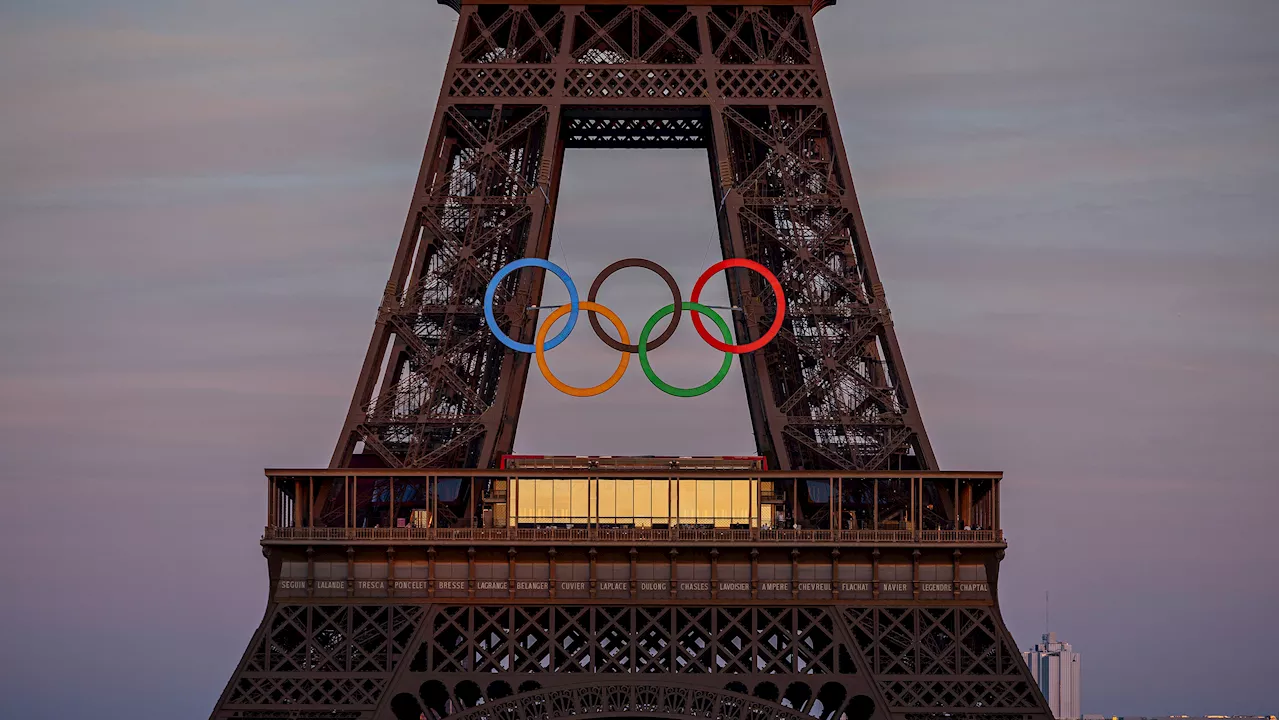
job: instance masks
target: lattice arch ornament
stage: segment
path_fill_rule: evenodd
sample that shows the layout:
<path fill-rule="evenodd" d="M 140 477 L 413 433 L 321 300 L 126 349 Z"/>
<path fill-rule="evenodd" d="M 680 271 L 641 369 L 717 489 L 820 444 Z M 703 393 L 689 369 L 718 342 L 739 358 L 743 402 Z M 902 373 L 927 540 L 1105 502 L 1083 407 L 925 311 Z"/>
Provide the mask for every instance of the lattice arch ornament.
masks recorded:
<path fill-rule="evenodd" d="M 274 607 L 250 647 L 227 697 L 228 718 L 310 717 L 276 713 L 343 711 L 360 718 L 554 718 L 580 715 L 606 717 L 665 714 L 672 717 L 865 719 L 894 717 L 919 708 L 996 720 L 1035 715 L 1040 703 L 1017 652 L 992 611 L 985 607 L 874 607 L 570 605 L 281 605 Z"/>
<path fill-rule="evenodd" d="M 443 716 L 455 720 L 550 720 L 575 717 L 621 718 L 626 717 L 650 717 L 683 720 L 690 718 L 705 718 L 712 720 L 810 720 L 820 717 L 838 717 L 839 706 L 825 710 L 817 704 L 817 714 L 811 714 L 765 699 L 735 692 L 679 685 L 667 685 L 652 680 L 623 682 L 611 679 L 607 681 L 568 685 L 551 690 L 537 689 L 514 697 L 492 700 L 480 706 Z M 411 693 L 404 693 L 393 716 L 397 720 L 409 720 L 427 712 Z"/>
<path fill-rule="evenodd" d="M 424 622 L 416 650 L 389 687 L 391 717 L 503 718 L 616 717 L 633 716 L 834 720 L 872 717 L 874 690 L 834 613 L 820 607 L 664 607 L 625 605 L 489 606 L 440 606 Z"/>

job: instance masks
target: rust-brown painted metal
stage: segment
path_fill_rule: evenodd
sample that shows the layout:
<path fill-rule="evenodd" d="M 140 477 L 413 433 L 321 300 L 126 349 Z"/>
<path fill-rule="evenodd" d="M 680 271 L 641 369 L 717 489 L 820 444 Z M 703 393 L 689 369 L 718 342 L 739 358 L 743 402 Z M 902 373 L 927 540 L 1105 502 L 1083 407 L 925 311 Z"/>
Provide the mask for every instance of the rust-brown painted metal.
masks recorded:
<path fill-rule="evenodd" d="M 548 257 L 565 147 L 697 147 L 708 151 L 724 257 L 760 261 L 781 280 L 788 304 L 783 330 L 767 348 L 741 359 L 758 451 L 777 469 L 936 469 L 905 368 L 856 200 L 808 5 L 464 5 L 423 167 L 389 283 L 332 466 L 491 467 L 512 450 L 530 361 L 493 339 L 484 322 L 481 302 L 487 281 L 505 264 L 522 257 Z M 522 343 L 533 340 L 543 273 L 529 270 L 502 284 L 495 302 L 502 329 Z M 740 343 L 759 337 L 775 318 L 771 292 L 760 277 L 737 269 L 728 275 Z"/>
<path fill-rule="evenodd" d="M 212 715 L 214 720 L 330 718 L 420 720 L 649 717 L 735 719 L 1049 720 L 1051 716 L 1000 617 L 997 588 L 1005 541 L 998 523 L 998 473 L 939 473 L 911 387 L 859 210 L 812 19 L 829 2 L 604 2 L 587 5 L 483 1 L 451 5 L 460 17 L 411 206 L 355 390 L 329 470 L 270 471 L 264 548 L 271 582 L 268 609 Z M 620 462 L 497 469 L 513 446 L 531 358 L 498 344 L 486 326 L 480 302 L 495 271 L 517 258 L 548 257 L 566 147 L 695 148 L 707 150 L 723 254 L 761 262 L 780 279 L 788 300 L 782 330 L 771 344 L 740 359 L 757 446 L 770 471 L 734 459 L 696 469 L 638 470 Z M 791 527 L 582 527 L 493 524 L 495 501 L 513 477 L 642 477 L 756 477 Z M 524 270 L 503 282 L 494 301 L 499 324 L 516 341 L 532 341 L 543 274 Z M 775 318 L 771 290 L 751 273 L 729 272 L 738 342 L 756 340 Z M 870 509 L 871 526 L 845 527 L 846 503 Z M 402 527 L 395 506 L 416 501 L 424 514 Z M 385 502 L 387 526 L 368 521 Z M 408 499 L 420 482 L 430 500 Z"/>

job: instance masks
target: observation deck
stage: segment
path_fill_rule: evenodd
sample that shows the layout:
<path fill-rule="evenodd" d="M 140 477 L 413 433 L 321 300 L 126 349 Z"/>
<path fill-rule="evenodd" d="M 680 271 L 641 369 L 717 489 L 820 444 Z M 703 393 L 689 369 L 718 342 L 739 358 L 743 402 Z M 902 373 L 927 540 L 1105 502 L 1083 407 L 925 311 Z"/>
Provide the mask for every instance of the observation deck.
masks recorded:
<path fill-rule="evenodd" d="M 560 598 L 609 603 L 808 600 L 814 602 L 992 602 L 998 563 L 1006 544 L 999 528 L 999 472 L 783 472 L 766 470 L 762 458 L 568 458 L 507 456 L 499 469 L 393 469 L 267 470 L 268 516 L 262 543 L 270 559 L 274 597 L 357 598 L 375 597 L 450 598 L 450 602 L 539 601 Z"/>
<path fill-rule="evenodd" d="M 267 469 L 269 501 L 263 544 L 327 543 L 386 544 L 597 544 L 730 545 L 793 544 L 889 546 L 938 545 L 1005 547 L 999 524 L 1000 472 L 865 472 L 855 473 L 767 471 L 753 458 L 558 459 L 510 457 L 501 470 Z"/>

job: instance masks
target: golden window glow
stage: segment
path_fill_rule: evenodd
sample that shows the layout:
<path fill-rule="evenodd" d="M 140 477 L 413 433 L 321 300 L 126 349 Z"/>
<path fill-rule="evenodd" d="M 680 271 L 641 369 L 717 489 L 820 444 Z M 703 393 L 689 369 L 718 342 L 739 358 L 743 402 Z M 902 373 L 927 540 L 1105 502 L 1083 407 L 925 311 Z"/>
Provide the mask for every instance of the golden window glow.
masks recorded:
<path fill-rule="evenodd" d="M 527 478 L 512 480 L 514 511 L 508 519 L 510 525 L 530 524 L 581 525 L 597 524 L 639 527 L 667 526 L 732 527 L 758 526 L 759 496 L 758 481 L 749 479 L 573 479 Z"/>

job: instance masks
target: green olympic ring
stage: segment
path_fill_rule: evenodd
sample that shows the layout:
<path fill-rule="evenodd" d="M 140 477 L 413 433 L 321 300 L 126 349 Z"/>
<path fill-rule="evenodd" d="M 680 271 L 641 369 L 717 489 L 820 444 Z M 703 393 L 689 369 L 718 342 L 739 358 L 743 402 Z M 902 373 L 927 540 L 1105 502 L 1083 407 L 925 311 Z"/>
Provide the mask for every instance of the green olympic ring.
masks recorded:
<path fill-rule="evenodd" d="M 660 320 L 674 312 L 674 304 L 668 304 L 651 316 L 642 329 L 637 345 L 640 363 L 645 375 L 654 386 L 667 394 L 678 397 L 695 397 L 706 393 L 718 386 L 728 374 L 732 366 L 733 353 L 727 351 L 721 367 L 714 377 L 702 385 L 690 388 L 680 388 L 665 382 L 654 373 L 648 358 L 648 340 L 650 334 Z M 687 301 L 682 303 L 682 311 L 691 311 L 710 317 L 721 331 L 726 343 L 731 343 L 733 338 L 728 324 L 710 308 L 702 304 Z"/>

